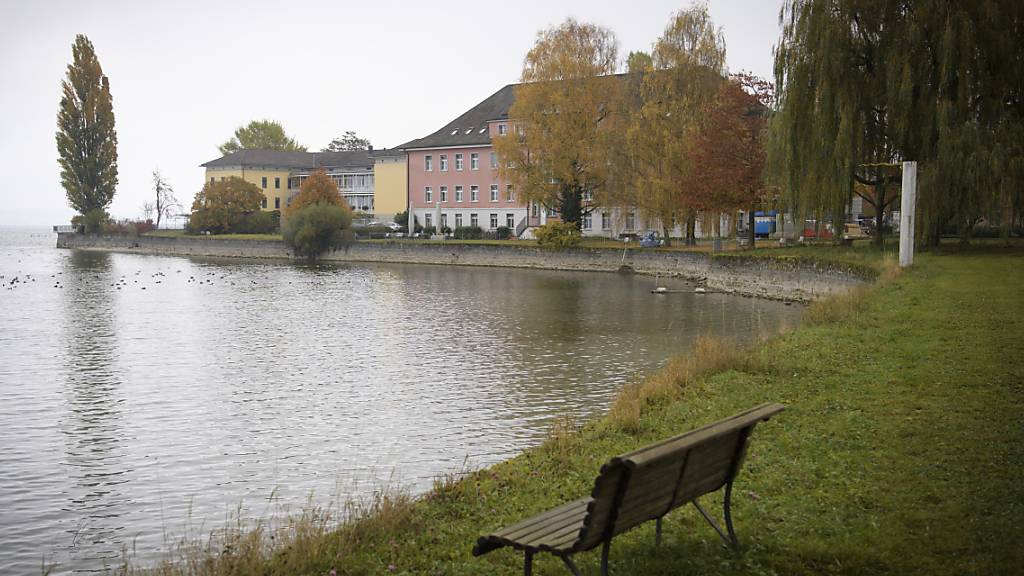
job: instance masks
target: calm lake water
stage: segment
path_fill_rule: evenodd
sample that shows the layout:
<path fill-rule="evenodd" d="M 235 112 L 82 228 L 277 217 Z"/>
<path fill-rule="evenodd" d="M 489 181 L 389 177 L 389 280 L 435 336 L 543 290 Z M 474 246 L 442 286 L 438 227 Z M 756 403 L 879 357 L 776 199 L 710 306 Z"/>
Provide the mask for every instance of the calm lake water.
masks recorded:
<path fill-rule="evenodd" d="M 94 571 L 118 564 L 126 548 L 142 563 L 153 562 L 177 536 L 214 530 L 236 511 L 251 519 L 279 506 L 299 508 L 309 500 L 319 505 L 360 497 L 388 484 L 424 490 L 438 474 L 495 463 L 541 441 L 553 420 L 564 413 L 583 418 L 602 412 L 621 385 L 655 369 L 671 355 L 686 351 L 699 334 L 723 335 L 745 341 L 799 320 L 800 307 L 727 295 L 651 294 L 655 279 L 611 274 L 389 265 L 324 266 L 96 253 L 55 249 L 55 236 L 44 230 L 0 230 L 0 574 L 39 574 L 44 561 L 57 573 Z M 681 282 L 661 281 L 670 288 L 685 288 Z"/>

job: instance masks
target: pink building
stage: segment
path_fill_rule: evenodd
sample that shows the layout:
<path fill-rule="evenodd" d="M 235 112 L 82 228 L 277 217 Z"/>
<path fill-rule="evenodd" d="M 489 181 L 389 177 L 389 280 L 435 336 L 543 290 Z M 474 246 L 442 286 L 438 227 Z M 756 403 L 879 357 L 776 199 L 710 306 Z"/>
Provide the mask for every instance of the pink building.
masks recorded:
<path fill-rule="evenodd" d="M 526 228 L 527 207 L 517 201 L 514 188 L 499 178 L 492 140 L 507 133 L 509 129 L 508 111 L 514 99 L 513 85 L 508 85 L 432 134 L 397 147 L 407 152 L 409 201 L 421 225 L 455 228 L 462 226 L 478 226 L 485 231 L 494 231 L 499 227 L 508 227 L 515 233 Z M 440 205 L 440 222 L 434 221 Z"/>

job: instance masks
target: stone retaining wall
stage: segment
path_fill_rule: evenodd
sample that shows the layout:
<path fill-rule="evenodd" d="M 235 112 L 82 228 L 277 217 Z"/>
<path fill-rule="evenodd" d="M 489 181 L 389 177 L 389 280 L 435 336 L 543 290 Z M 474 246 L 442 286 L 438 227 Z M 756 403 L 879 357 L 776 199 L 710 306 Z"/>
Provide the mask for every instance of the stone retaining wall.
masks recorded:
<path fill-rule="evenodd" d="M 693 281 L 703 281 L 710 290 L 777 299 L 808 301 L 847 290 L 871 280 L 862 273 L 835 266 L 824 266 L 801 262 L 766 258 L 714 257 L 703 253 L 632 249 L 624 250 L 582 248 L 554 251 L 531 244 L 501 246 L 489 245 L 429 243 L 414 241 L 358 242 L 346 249 L 328 254 L 322 260 L 341 262 L 369 262 L 503 267 L 614 272 L 626 267 L 635 273 L 686 278 Z M 237 240 L 197 237 L 106 237 L 59 233 L 57 247 L 161 255 L 277 259 L 293 259 L 291 252 L 281 241 Z"/>

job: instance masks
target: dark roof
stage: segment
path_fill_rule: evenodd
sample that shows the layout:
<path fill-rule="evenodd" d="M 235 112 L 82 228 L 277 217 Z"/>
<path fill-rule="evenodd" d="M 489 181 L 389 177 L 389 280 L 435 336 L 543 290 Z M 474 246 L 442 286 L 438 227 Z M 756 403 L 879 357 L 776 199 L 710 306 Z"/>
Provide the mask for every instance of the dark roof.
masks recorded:
<path fill-rule="evenodd" d="M 250 149 L 235 152 L 205 163 L 200 167 L 223 167 L 250 166 L 271 167 L 292 170 L 314 170 L 318 168 L 372 168 L 373 162 L 372 153 L 366 150 L 345 151 L 337 152 L 304 152 L 269 150 L 254 150 Z"/>
<path fill-rule="evenodd" d="M 503 119 L 507 119 L 509 110 L 514 100 L 514 90 L 515 84 L 509 84 L 504 87 L 431 135 L 405 143 L 397 148 L 408 149 L 477 145 L 491 144 L 491 140 L 487 126 L 488 121 Z"/>

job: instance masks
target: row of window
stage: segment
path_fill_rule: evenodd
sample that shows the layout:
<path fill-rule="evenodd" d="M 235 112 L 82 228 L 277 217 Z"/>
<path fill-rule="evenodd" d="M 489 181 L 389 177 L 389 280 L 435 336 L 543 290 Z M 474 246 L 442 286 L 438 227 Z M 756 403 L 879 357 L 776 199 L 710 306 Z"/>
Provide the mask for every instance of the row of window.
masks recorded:
<path fill-rule="evenodd" d="M 261 187 L 265 190 L 268 186 L 268 177 L 261 177 Z M 274 189 L 280 189 L 281 182 L 280 177 L 274 177 Z M 215 177 L 211 176 L 210 181 L 212 185 L 215 181 Z M 226 178 L 221 177 L 222 182 Z"/>
<path fill-rule="evenodd" d="M 612 227 L 611 216 L 608 212 L 601 212 L 601 230 L 611 230 Z M 626 215 L 624 230 L 631 231 L 635 229 L 635 213 L 629 211 Z M 593 228 L 592 214 L 588 213 L 583 216 L 582 227 L 585 230 L 592 230 Z"/>
<path fill-rule="evenodd" d="M 454 157 L 455 171 L 464 171 L 464 153 L 455 153 Z M 440 172 L 446 172 L 449 170 L 448 154 L 439 154 Z M 470 153 L 470 170 L 479 170 L 480 159 L 478 153 Z M 426 155 L 424 158 L 424 170 L 428 172 L 433 171 L 433 155 Z M 495 152 L 491 152 L 489 156 L 490 164 L 490 169 L 497 169 L 498 165 L 497 156 Z"/>
<path fill-rule="evenodd" d="M 489 229 L 493 230 L 499 227 L 499 214 L 495 213 L 489 214 Z M 506 212 L 504 225 L 511 229 L 515 228 L 515 214 Z M 464 224 L 463 214 L 459 213 L 454 215 L 454 228 L 462 227 Z M 477 213 L 470 213 L 469 226 L 479 226 L 479 218 Z M 433 215 L 429 212 L 424 215 L 424 226 L 433 226 Z M 448 214 L 441 213 L 441 227 L 448 227 Z"/>
<path fill-rule="evenodd" d="M 490 202 L 499 202 L 499 186 L 493 183 L 490 187 L 489 196 Z M 461 184 L 454 187 L 455 202 L 464 202 L 464 188 Z M 449 190 L 448 186 L 440 186 L 439 191 L 439 198 L 440 202 L 449 202 Z M 475 185 L 470 185 L 470 202 L 479 202 L 479 186 Z M 505 202 L 514 202 L 514 189 L 512 184 L 507 184 L 505 194 Z M 424 188 L 424 201 L 429 204 L 433 202 L 433 191 L 432 187 L 428 186 Z"/>
<path fill-rule="evenodd" d="M 281 197 L 274 197 L 274 209 L 280 210 L 281 206 Z M 266 209 L 268 204 L 266 196 L 261 201 L 261 208 Z"/>

